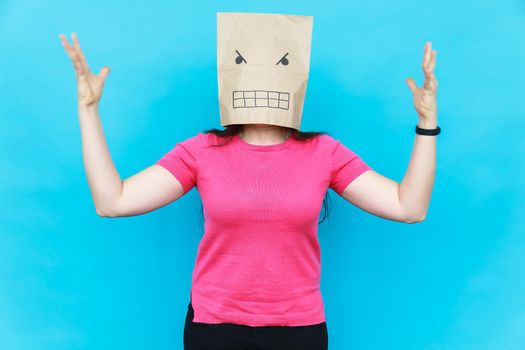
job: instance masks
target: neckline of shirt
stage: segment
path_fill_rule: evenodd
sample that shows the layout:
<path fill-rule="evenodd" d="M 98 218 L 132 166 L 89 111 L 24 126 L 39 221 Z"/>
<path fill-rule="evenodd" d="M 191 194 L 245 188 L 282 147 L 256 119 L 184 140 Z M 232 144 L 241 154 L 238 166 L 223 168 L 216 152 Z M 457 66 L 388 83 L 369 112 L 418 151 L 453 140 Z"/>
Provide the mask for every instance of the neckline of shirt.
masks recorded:
<path fill-rule="evenodd" d="M 293 138 L 290 134 L 285 141 L 277 144 L 263 145 L 250 144 L 243 139 L 241 138 L 239 134 L 235 134 L 237 135 L 234 135 L 234 141 L 235 143 L 243 148 L 251 150 L 260 151 L 271 151 L 278 150 L 286 148 L 293 142 Z"/>

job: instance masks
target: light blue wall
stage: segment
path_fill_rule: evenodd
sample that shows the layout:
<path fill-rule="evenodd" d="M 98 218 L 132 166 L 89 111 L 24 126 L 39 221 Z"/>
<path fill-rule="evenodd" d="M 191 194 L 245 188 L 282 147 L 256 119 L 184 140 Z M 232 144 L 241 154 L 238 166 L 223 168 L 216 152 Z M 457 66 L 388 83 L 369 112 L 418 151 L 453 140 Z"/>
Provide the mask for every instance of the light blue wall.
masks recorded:
<path fill-rule="evenodd" d="M 57 35 L 76 31 L 91 66 L 98 71 L 104 64 L 111 67 L 100 110 L 110 151 L 123 179 L 154 163 L 176 143 L 210 127 L 219 127 L 216 72 L 216 11 L 264 12 L 314 15 L 311 71 L 302 125 L 303 130 L 325 130 L 340 139 L 383 175 L 400 182 L 406 170 L 414 141 L 417 116 L 405 78 L 411 76 L 422 84 L 421 58 L 425 41 L 431 40 L 437 55 L 439 125 L 437 174 L 427 221 L 412 225 L 385 220 L 359 210 L 331 191 L 330 219 L 319 226 L 322 249 L 322 290 L 325 300 L 330 349 L 475 350 L 525 349 L 525 227 L 524 223 L 525 105 L 525 2 L 516 0 L 416 1 L 230 1 L 218 6 L 216 1 L 0 1 L 0 350 L 114 349 L 182 349 L 183 324 L 189 297 L 192 268 L 202 231 L 201 203 L 196 189 L 174 204 L 143 216 L 115 219 L 99 218 L 95 212 L 82 165 L 74 73 Z"/>

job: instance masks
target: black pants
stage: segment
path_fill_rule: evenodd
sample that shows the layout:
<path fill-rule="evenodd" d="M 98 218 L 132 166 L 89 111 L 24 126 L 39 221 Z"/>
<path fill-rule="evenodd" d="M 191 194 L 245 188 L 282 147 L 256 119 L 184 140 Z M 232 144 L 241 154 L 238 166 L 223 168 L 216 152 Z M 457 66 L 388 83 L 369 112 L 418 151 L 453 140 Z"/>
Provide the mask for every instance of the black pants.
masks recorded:
<path fill-rule="evenodd" d="M 328 350 L 328 335 L 326 322 L 314 325 L 300 326 L 260 326 L 256 327 L 231 323 L 211 324 L 197 322 L 193 322 L 194 311 L 190 301 L 185 321 L 184 336 L 184 350 L 304 350 Z"/>

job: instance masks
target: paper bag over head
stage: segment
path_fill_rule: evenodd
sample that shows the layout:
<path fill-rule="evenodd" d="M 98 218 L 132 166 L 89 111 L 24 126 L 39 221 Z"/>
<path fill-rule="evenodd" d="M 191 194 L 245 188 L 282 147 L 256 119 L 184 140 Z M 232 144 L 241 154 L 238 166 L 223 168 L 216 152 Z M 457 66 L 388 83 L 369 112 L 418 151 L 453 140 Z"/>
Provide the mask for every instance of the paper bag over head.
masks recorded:
<path fill-rule="evenodd" d="M 299 130 L 300 126 L 309 72 L 313 17 L 281 14 L 218 12 L 217 17 L 217 60 L 220 116 L 221 126 L 236 124 L 271 124 Z"/>

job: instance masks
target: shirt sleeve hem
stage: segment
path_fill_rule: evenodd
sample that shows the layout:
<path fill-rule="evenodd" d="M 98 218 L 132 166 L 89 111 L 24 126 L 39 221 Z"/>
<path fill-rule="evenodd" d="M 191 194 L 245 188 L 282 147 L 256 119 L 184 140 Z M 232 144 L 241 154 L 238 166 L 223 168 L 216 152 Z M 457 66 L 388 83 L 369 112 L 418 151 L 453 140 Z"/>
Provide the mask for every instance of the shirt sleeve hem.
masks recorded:
<path fill-rule="evenodd" d="M 179 172 L 177 168 L 171 166 L 171 163 L 165 159 L 160 159 L 154 164 L 162 166 L 170 172 L 177 180 L 181 185 L 183 189 L 183 194 L 187 193 L 192 187 L 192 182 L 191 178 L 184 173 L 183 172 Z"/>
<path fill-rule="evenodd" d="M 369 165 L 365 163 L 362 163 L 356 167 L 353 171 L 347 174 L 343 181 L 340 181 L 339 184 L 332 187 L 333 190 L 340 195 L 342 195 L 344 191 L 350 183 L 351 183 L 358 177 L 365 172 L 372 169 Z"/>

